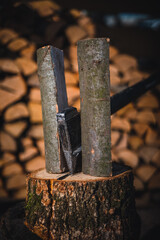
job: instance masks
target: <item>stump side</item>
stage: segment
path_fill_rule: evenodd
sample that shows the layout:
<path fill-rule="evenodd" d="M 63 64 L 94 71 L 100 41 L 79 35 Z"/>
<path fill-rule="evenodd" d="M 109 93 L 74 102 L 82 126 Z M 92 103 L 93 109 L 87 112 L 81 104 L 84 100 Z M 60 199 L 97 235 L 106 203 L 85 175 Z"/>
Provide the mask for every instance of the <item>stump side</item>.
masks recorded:
<path fill-rule="evenodd" d="M 40 171 L 28 176 L 27 184 L 26 213 L 26 220 L 25 224 L 35 233 L 43 239 L 82 239 L 91 240 L 110 239 L 125 239 L 131 240 L 138 239 L 137 232 L 137 215 L 135 207 L 133 180 L 132 170 L 128 170 L 116 176 L 105 178 L 92 177 L 81 173 L 70 176 L 63 180 L 57 180 L 55 174 L 51 174 L 50 180 L 48 174 L 45 181 L 45 171 Z M 38 207 L 33 206 L 33 202 L 37 203 Z M 29 199 L 32 195 L 32 201 Z M 31 208 L 30 206 L 30 202 L 32 202 Z"/>

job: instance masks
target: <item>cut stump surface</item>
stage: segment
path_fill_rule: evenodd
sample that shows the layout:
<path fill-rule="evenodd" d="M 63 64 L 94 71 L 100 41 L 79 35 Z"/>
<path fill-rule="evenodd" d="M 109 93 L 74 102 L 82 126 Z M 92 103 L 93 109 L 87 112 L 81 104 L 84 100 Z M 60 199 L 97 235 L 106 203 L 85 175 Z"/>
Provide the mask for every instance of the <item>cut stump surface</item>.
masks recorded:
<path fill-rule="evenodd" d="M 137 219 L 138 219 L 135 207 L 134 195 L 133 178 L 132 172 L 130 168 L 117 164 L 113 164 L 113 177 L 95 177 L 81 173 L 78 173 L 74 175 L 68 175 L 67 173 L 59 174 L 49 174 L 43 169 L 30 174 L 27 178 L 27 189 L 26 204 L 25 223 L 28 228 L 43 239 L 84 239 L 89 240 L 98 239 L 96 240 L 105 239 L 125 239 L 127 240 L 138 239 L 138 230 L 139 228 Z"/>

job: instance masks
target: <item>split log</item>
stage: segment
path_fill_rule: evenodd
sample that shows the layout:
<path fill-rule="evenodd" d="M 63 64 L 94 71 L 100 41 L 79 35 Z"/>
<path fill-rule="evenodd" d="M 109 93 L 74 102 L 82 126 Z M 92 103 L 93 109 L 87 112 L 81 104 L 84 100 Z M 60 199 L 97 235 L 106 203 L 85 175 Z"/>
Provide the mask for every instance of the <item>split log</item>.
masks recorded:
<path fill-rule="evenodd" d="M 79 72 L 80 82 L 81 104 L 81 122 L 82 144 L 82 169 L 83 173 L 88 174 L 95 176 L 109 176 L 112 174 L 111 163 L 111 146 L 110 107 L 110 92 L 109 69 L 109 44 L 105 38 L 90 39 L 84 40 L 78 42 L 78 58 Z"/>
<path fill-rule="evenodd" d="M 20 55 L 23 57 L 30 59 L 32 59 L 35 53 L 36 47 L 36 45 L 34 44 L 30 44 L 29 46 L 24 49 L 21 50 Z"/>
<path fill-rule="evenodd" d="M 0 59 L 0 70 L 1 70 L 8 73 L 16 74 L 20 72 L 19 68 L 18 67 L 14 62 L 13 60 L 7 59 Z"/>
<path fill-rule="evenodd" d="M 18 37 L 18 34 L 12 30 L 10 29 L 4 28 L 6 29 L 1 29 L 0 32 L 0 41 L 2 44 L 6 44 L 12 40 Z"/>
<path fill-rule="evenodd" d="M 10 133 L 13 137 L 18 138 L 16 137 L 21 137 L 19 136 L 23 133 L 27 126 L 27 122 L 21 121 L 19 121 L 15 123 L 8 123 L 4 124 L 4 128 L 6 131 L 6 132 Z"/>
<path fill-rule="evenodd" d="M 88 36 L 87 35 L 87 34 L 84 30 L 84 29 L 76 25 L 71 25 L 73 26 L 70 26 L 67 28 L 65 32 L 68 39 L 71 44 L 73 44 L 77 43 L 77 41 L 82 39 Z"/>
<path fill-rule="evenodd" d="M 31 138 L 27 137 L 21 139 L 21 143 L 24 149 L 25 148 L 33 146 L 33 142 Z"/>
<path fill-rule="evenodd" d="M 136 174 L 143 182 L 145 182 L 149 181 L 149 180 L 153 175 L 156 171 L 156 168 L 154 166 L 148 165 L 144 165 L 140 166 L 138 169 L 137 167 Z"/>
<path fill-rule="evenodd" d="M 20 164 L 16 163 L 12 163 L 10 164 L 9 164 L 5 166 L 4 167 L 2 171 L 2 176 L 6 178 L 12 176 L 19 174 L 23 172 L 23 169 Z"/>
<path fill-rule="evenodd" d="M 28 104 L 28 108 L 30 113 L 30 119 L 31 123 L 42 123 L 42 107 L 40 103 L 30 101 Z"/>
<path fill-rule="evenodd" d="M 35 61 L 32 60 L 24 57 L 20 57 L 22 58 L 17 58 L 15 61 L 16 63 L 19 67 L 24 75 L 27 76 L 32 74 L 36 72 L 37 70 L 37 63 L 36 65 Z"/>
<path fill-rule="evenodd" d="M 17 38 L 19 39 L 16 39 L 12 41 L 8 44 L 8 49 L 15 52 L 18 51 L 19 51 L 28 45 L 28 41 L 26 39 L 22 38 Z"/>
<path fill-rule="evenodd" d="M 32 158 L 38 154 L 38 149 L 36 147 L 32 146 L 28 146 L 23 152 L 19 153 L 19 158 L 21 162 L 27 161 L 28 160 Z"/>
<path fill-rule="evenodd" d="M 72 44 L 69 48 L 69 56 L 71 63 L 72 69 L 74 72 L 78 72 L 78 68 L 77 55 L 77 46 L 73 45 Z"/>
<path fill-rule="evenodd" d="M 81 173 L 69 176 L 63 179 L 65 173 L 61 174 L 48 174 L 44 169 L 30 174 L 27 178 L 26 213 L 25 211 L 25 224 L 31 231 L 35 233 L 43 239 L 61 239 L 70 240 L 74 239 L 93 240 L 100 239 L 115 240 L 117 239 L 134 240 L 138 239 L 138 220 L 135 208 L 133 181 L 133 176 L 130 168 L 115 164 L 113 166 L 113 177 L 95 177 Z M 63 180 L 58 180 L 61 176 Z"/>
<path fill-rule="evenodd" d="M 51 46 L 47 46 L 42 48 L 38 49 L 37 53 L 38 69 L 38 74 L 40 83 L 41 95 L 42 106 L 43 122 L 44 135 L 45 145 L 45 152 L 46 166 L 47 172 L 54 173 L 58 173 L 63 172 L 67 170 L 66 163 L 59 139 L 57 121 L 56 114 L 61 111 L 65 109 L 68 105 L 66 90 L 64 74 L 64 66 L 63 51 L 60 50 Z"/>
<path fill-rule="evenodd" d="M 111 128 L 117 130 L 121 130 L 126 132 L 130 132 L 131 128 L 131 124 L 130 123 L 127 119 L 123 118 L 120 118 L 116 116 L 112 119 L 111 124 Z"/>
<path fill-rule="evenodd" d="M 36 139 L 42 139 L 44 137 L 43 132 L 43 125 L 41 124 L 36 125 L 38 124 L 34 125 L 32 125 L 29 130 L 27 134 L 28 134 L 29 137 Z"/>
<path fill-rule="evenodd" d="M 20 99 L 21 97 L 25 95 L 27 91 L 26 84 L 23 78 L 19 75 L 11 77 L 7 77 L 1 82 L 0 83 L 0 111 L 4 109 L 4 108 Z"/>
<path fill-rule="evenodd" d="M 40 89 L 36 88 L 31 88 L 29 95 L 29 97 L 30 101 L 35 102 L 41 103 L 39 102 L 41 102 L 41 98 Z"/>
<path fill-rule="evenodd" d="M 31 160 L 27 162 L 26 161 L 25 167 L 27 172 L 32 172 L 36 170 L 41 169 L 45 167 L 45 158 L 40 156 L 38 156 L 36 157 Z"/>
<path fill-rule="evenodd" d="M 23 118 L 25 118 L 29 117 L 29 113 L 27 107 L 24 103 L 17 103 L 6 110 L 4 115 L 5 121 L 11 121 Z"/>
<path fill-rule="evenodd" d="M 158 100 L 154 95 L 150 94 L 147 94 L 143 96 L 138 99 L 137 103 L 137 107 L 141 109 L 142 107 L 142 109 L 144 108 L 157 109 L 159 108 L 159 104 Z"/>
<path fill-rule="evenodd" d="M 125 72 L 130 69 L 136 69 L 137 67 L 137 61 L 134 57 L 124 54 L 121 54 L 117 55 L 115 58 L 114 56 L 114 60 L 113 60 L 116 65 L 119 69 L 120 71 Z"/>
<path fill-rule="evenodd" d="M 16 152 L 17 150 L 17 145 L 15 139 L 13 138 L 8 134 L 3 131 L 1 131 L 0 134 L 0 145 L 1 151 L 9 151 Z"/>

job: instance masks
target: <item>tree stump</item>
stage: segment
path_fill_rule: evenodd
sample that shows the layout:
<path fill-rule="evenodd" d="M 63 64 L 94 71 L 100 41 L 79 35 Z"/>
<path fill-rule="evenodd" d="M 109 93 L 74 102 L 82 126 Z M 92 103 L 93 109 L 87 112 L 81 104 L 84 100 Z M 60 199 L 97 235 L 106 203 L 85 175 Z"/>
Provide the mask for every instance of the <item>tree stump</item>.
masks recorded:
<path fill-rule="evenodd" d="M 131 169 L 125 166 L 114 163 L 113 166 L 113 177 L 96 177 L 79 173 L 74 175 L 58 174 L 48 174 L 45 169 L 37 171 L 28 175 L 27 180 L 26 210 L 25 213 L 25 224 L 31 231 L 35 233 L 43 239 L 71 239 L 102 240 L 107 239 L 118 240 L 137 240 L 139 230 L 138 217 L 136 212 L 135 205 L 133 181 L 133 177 Z"/>

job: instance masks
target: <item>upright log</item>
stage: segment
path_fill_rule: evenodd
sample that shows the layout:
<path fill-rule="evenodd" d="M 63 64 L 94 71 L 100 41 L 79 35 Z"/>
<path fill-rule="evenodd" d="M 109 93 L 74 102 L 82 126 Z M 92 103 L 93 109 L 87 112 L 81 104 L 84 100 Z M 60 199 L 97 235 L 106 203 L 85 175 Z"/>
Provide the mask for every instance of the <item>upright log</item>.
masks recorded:
<path fill-rule="evenodd" d="M 68 106 L 64 74 L 64 68 L 63 51 L 60 50 L 51 46 L 46 46 L 38 49 L 37 54 L 38 70 L 38 74 L 40 83 L 41 96 L 42 102 L 43 126 L 44 132 L 45 150 L 46 168 L 47 172 L 52 173 L 57 173 L 64 172 L 67 168 L 66 169 L 65 159 L 60 145 L 56 115 L 57 112 L 61 111 Z"/>
<path fill-rule="evenodd" d="M 83 173 L 92 175 L 93 176 L 112 176 L 111 149 L 111 145 L 110 110 L 110 93 L 109 70 L 109 42 L 104 38 L 97 38 L 93 39 L 82 40 L 78 42 L 78 59 L 79 71 L 80 83 L 81 105 L 81 123 L 82 145 L 82 169 Z"/>

